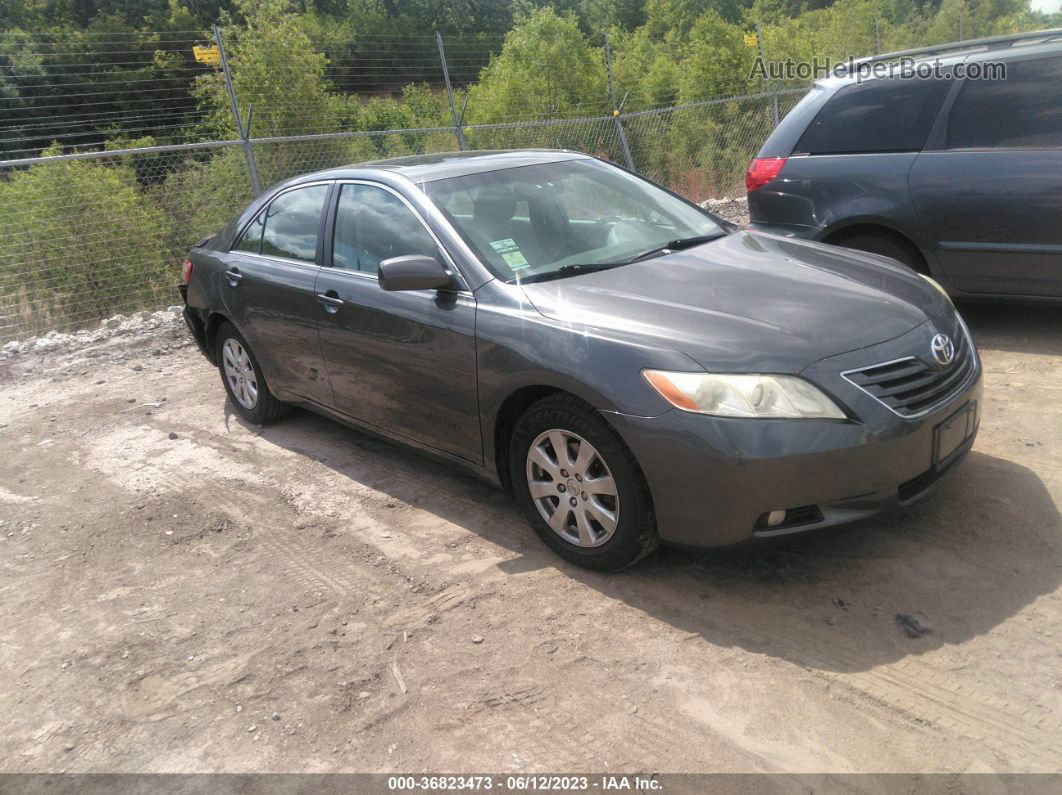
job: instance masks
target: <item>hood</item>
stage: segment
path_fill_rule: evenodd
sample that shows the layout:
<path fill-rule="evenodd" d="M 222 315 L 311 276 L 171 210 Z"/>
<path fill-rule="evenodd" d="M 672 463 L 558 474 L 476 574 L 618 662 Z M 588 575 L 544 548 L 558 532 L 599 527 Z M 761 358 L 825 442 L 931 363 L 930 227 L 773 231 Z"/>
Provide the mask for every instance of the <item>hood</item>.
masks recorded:
<path fill-rule="evenodd" d="M 921 277 L 893 261 L 874 255 L 744 229 L 719 240 L 695 248 L 604 271 L 521 286 L 536 310 L 552 320 L 583 326 L 646 345 L 683 351 L 708 371 L 794 373 L 823 358 L 878 344 L 902 335 L 950 308 L 949 302 Z"/>

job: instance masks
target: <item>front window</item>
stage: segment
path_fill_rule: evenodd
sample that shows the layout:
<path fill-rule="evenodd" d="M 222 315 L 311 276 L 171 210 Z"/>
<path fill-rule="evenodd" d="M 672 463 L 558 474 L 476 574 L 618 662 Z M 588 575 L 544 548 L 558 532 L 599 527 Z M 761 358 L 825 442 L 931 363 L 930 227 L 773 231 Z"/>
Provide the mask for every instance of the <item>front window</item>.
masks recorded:
<path fill-rule="evenodd" d="M 725 234 L 724 230 L 703 211 L 644 180 L 596 160 L 578 159 L 473 174 L 427 183 L 423 189 L 446 214 L 465 241 L 498 278 L 509 282 L 556 277 L 569 272 L 617 266 L 648 255 L 665 252 L 669 243 L 695 242 Z"/>
<path fill-rule="evenodd" d="M 381 261 L 398 256 L 418 254 L 442 260 L 434 240 L 415 214 L 395 195 L 381 187 L 363 184 L 343 184 L 341 188 L 336 215 L 333 242 L 333 266 L 341 269 L 354 270 L 376 274 Z"/>

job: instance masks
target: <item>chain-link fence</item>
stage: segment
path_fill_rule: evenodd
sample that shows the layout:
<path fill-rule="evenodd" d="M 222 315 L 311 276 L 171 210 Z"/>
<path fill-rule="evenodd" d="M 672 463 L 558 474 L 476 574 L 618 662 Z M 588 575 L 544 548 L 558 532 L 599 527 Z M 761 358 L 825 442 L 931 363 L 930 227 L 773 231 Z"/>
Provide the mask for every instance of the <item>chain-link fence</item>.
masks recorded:
<path fill-rule="evenodd" d="M 191 243 L 219 228 L 254 197 L 247 152 L 241 139 L 0 161 L 0 341 L 79 328 L 115 314 L 159 308 L 176 302 L 175 284 L 180 262 Z M 782 115 L 799 99 L 804 90 L 730 97 L 693 104 L 617 115 L 465 126 L 461 142 L 453 126 L 250 139 L 248 149 L 262 187 L 296 175 L 341 165 L 401 155 L 458 150 L 461 144 L 471 149 L 562 148 L 582 151 L 628 166 L 695 200 L 741 194 L 744 168 L 772 128 L 772 104 L 777 101 Z M 626 133 L 631 161 L 627 160 L 620 130 Z"/>
<path fill-rule="evenodd" d="M 774 119 L 784 117 L 807 91 L 803 88 L 745 96 L 719 98 L 682 106 L 642 111 L 621 116 L 632 154 L 634 168 L 640 173 L 699 203 L 710 198 L 732 197 L 744 195 L 744 173 L 750 161 L 773 128 Z"/>
<path fill-rule="evenodd" d="M 82 328 L 107 317 L 176 304 L 179 265 L 190 245 L 218 229 L 262 190 L 293 176 L 342 165 L 412 154 L 473 149 L 555 148 L 586 152 L 636 170 L 693 199 L 741 195 L 743 170 L 771 129 L 806 89 L 719 98 L 688 104 L 625 113 L 623 84 L 614 82 L 607 37 L 600 65 L 581 63 L 591 78 L 558 105 L 548 87 L 541 96 L 518 92 L 505 98 L 487 97 L 470 111 L 467 102 L 505 44 L 502 36 L 359 37 L 324 42 L 327 58 L 281 36 L 282 52 L 261 26 L 220 31 L 174 31 L 152 34 L 87 33 L 69 42 L 54 32 L 18 33 L 0 41 L 0 343 L 44 333 Z M 533 75 L 557 65 L 535 61 Z"/>

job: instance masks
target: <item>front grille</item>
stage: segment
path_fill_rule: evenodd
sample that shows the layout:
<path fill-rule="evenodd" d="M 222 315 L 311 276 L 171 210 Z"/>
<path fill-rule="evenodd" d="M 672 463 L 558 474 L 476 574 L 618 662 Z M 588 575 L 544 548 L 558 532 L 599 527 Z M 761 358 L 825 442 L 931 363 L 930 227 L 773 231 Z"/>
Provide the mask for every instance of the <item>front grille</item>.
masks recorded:
<path fill-rule="evenodd" d="M 975 368 L 976 357 L 965 329 L 961 329 L 955 344 L 955 354 L 952 362 L 943 368 L 931 365 L 914 356 L 845 372 L 842 376 L 901 416 L 912 417 L 928 412 L 945 401 L 965 385 Z"/>

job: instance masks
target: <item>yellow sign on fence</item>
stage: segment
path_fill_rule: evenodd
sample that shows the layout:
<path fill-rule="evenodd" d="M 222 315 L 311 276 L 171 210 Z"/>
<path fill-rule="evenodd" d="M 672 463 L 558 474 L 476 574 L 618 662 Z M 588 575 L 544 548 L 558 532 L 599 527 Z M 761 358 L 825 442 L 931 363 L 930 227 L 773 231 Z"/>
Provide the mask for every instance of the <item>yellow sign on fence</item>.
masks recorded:
<path fill-rule="evenodd" d="M 216 65 L 220 65 L 220 54 L 217 46 L 213 45 L 203 46 L 193 45 L 193 54 L 197 62 L 205 64 Z"/>
<path fill-rule="evenodd" d="M 756 34 L 744 34 L 744 42 L 746 46 L 751 47 L 758 47 L 758 38 Z"/>

